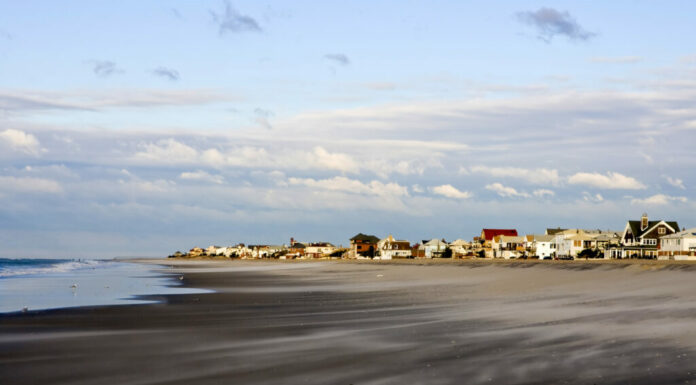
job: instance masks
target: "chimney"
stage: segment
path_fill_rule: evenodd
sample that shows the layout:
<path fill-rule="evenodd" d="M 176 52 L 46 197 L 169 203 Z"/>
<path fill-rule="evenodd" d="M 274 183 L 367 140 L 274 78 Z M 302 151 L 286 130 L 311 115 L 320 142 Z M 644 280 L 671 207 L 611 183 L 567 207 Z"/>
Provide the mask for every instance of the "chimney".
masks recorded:
<path fill-rule="evenodd" d="M 645 231 L 647 229 L 648 225 L 648 217 L 647 213 L 643 213 L 642 217 L 641 218 L 641 231 Z"/>
<path fill-rule="evenodd" d="M 290 245 L 291 247 L 294 246 L 295 242 L 294 237 L 291 237 L 290 241 Z"/>

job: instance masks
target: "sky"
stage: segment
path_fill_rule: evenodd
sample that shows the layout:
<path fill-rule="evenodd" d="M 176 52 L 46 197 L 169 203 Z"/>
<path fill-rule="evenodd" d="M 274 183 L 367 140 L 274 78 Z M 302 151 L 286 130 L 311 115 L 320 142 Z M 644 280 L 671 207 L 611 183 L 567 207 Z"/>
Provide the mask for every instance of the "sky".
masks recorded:
<path fill-rule="evenodd" d="M 522 234 L 542 233 L 548 227 L 623 229 L 627 219 L 638 219 L 644 211 L 653 219 L 677 220 L 681 227 L 695 227 L 696 74 L 696 3 L 689 1 L 352 1 L 118 1 L 0 1 L 0 257 L 76 257 L 161 256 L 196 246 L 288 243 L 290 238 L 347 245 L 350 237 L 360 232 L 409 240 L 473 238 L 484 228 L 516 228 Z"/>

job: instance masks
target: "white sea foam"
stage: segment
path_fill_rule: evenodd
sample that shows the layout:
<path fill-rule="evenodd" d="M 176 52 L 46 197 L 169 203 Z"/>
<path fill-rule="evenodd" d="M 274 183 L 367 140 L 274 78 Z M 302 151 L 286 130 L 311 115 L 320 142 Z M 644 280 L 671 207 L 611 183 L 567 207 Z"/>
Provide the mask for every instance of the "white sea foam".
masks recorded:
<path fill-rule="evenodd" d="M 57 261 L 54 263 L 47 263 L 45 259 L 42 263 L 4 266 L 0 268 L 0 278 L 15 277 L 33 275 L 40 275 L 62 273 L 67 273 L 72 271 L 88 269 L 95 269 L 102 266 L 108 262 L 95 260 L 83 260 Z"/>

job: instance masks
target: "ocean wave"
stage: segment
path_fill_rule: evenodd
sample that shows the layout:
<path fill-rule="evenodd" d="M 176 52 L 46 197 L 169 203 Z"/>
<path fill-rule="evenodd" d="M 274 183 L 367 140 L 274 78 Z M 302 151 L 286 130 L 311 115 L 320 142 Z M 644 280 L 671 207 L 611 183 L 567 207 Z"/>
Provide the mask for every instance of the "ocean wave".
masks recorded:
<path fill-rule="evenodd" d="M 40 275 L 65 273 L 77 270 L 94 269 L 102 266 L 107 262 L 95 260 L 51 260 L 41 259 L 33 260 L 29 259 L 13 260 L 3 259 L 0 263 L 0 278 L 15 277 L 33 275 Z"/>

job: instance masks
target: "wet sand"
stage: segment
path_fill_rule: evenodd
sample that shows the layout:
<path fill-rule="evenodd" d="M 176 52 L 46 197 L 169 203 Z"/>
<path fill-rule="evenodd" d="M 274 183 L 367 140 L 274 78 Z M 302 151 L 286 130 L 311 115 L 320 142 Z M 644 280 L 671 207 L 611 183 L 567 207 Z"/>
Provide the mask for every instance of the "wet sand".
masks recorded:
<path fill-rule="evenodd" d="M 213 261 L 156 261 L 178 265 L 164 272 L 184 275 L 184 285 L 214 289 L 217 293 L 165 296 L 160 304 L 67 309 L 0 316 L 0 383 L 5 384 L 438 384 L 679 384 L 696 382 L 696 264 L 510 263 L 458 263 L 421 265 L 388 263 Z"/>

